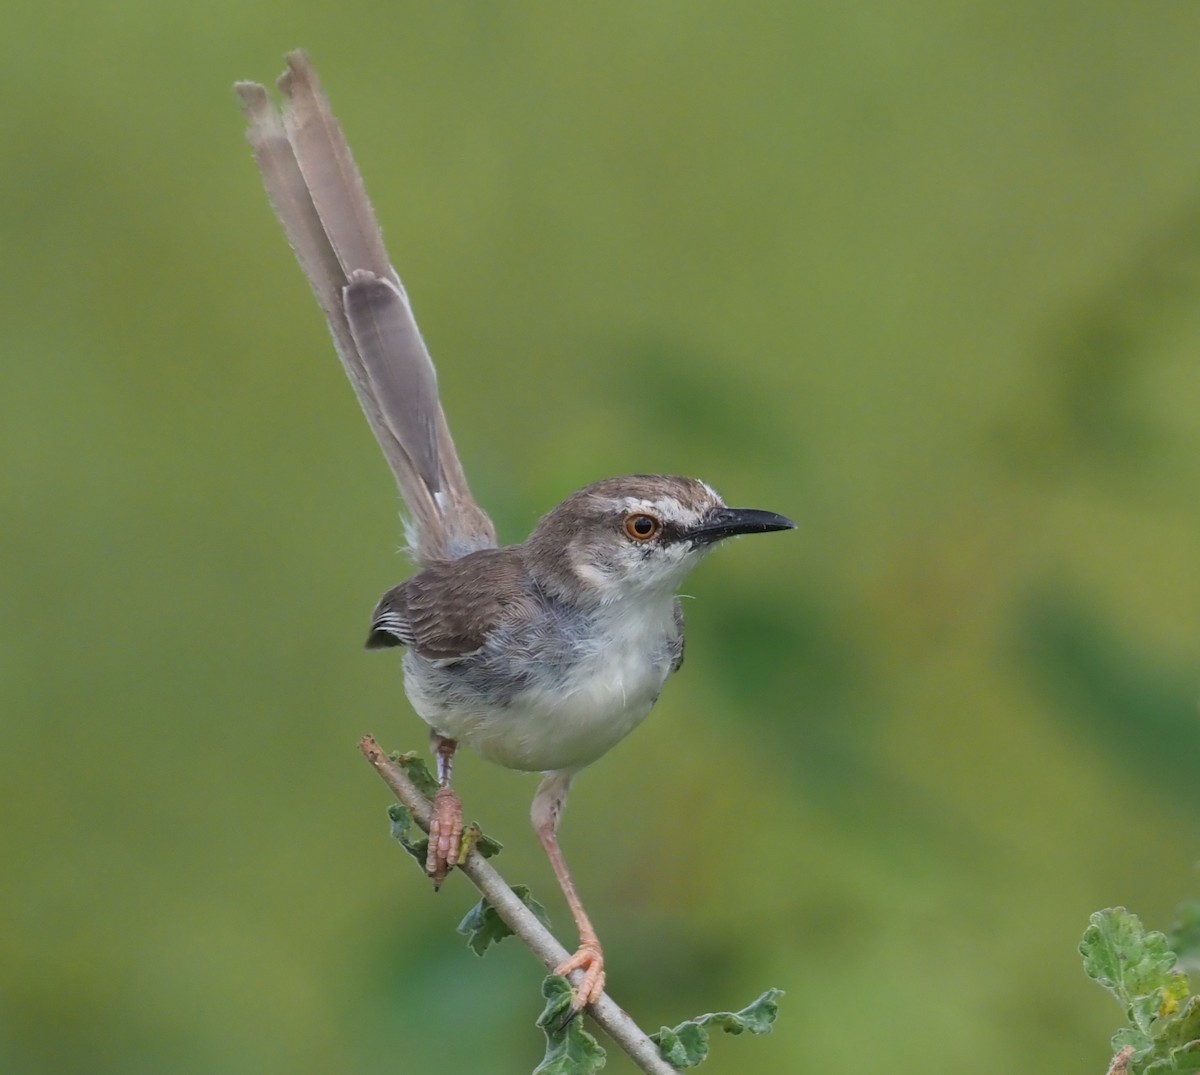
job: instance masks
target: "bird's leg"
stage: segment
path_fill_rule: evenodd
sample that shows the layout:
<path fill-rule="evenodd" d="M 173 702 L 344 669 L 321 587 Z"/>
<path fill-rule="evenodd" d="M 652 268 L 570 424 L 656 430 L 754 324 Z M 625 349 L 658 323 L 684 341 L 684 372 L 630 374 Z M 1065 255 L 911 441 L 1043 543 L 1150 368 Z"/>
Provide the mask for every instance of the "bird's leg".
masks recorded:
<path fill-rule="evenodd" d="M 463 830 L 462 802 L 450 786 L 453 756 L 457 747 L 457 741 L 441 735 L 435 731 L 431 735 L 431 746 L 437 760 L 437 776 L 439 787 L 433 799 L 426 864 L 426 872 L 434 880 L 435 888 L 439 888 L 451 867 L 458 864 Z"/>
<path fill-rule="evenodd" d="M 576 952 L 555 969 L 555 974 L 566 976 L 576 969 L 584 970 L 584 978 L 574 990 L 572 1010 L 576 1013 L 600 998 L 605 985 L 604 957 L 598 938 L 583 907 L 558 844 L 556 834 L 559 821 L 573 775 L 569 770 L 549 773 L 539 786 L 534 798 L 531 817 L 535 831 L 545 850 L 576 924 L 580 943 Z"/>

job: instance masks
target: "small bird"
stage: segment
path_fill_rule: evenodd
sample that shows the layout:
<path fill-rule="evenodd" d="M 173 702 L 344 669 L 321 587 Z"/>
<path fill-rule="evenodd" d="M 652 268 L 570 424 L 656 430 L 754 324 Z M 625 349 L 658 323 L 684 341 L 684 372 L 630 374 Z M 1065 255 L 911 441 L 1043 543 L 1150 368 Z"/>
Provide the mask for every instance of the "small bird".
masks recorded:
<path fill-rule="evenodd" d="M 641 724 L 684 655 L 683 613 L 676 588 L 717 542 L 736 535 L 790 529 L 795 523 L 773 512 L 728 507 L 712 488 L 695 478 L 648 474 L 600 480 L 569 496 L 540 520 L 526 542 L 499 548 L 493 524 L 471 495 L 440 405 L 435 370 L 417 327 L 404 287 L 390 261 L 355 162 L 305 52 L 295 51 L 278 83 L 283 108 L 277 109 L 264 86 L 246 81 L 235 85 L 249 126 L 248 136 L 272 206 L 327 318 L 335 346 L 405 501 L 407 549 L 420 571 L 384 594 L 371 616 L 367 648 L 403 647 L 404 688 L 414 710 L 430 727 L 439 787 L 434 799 L 426 871 L 439 884 L 461 855 L 463 806 L 451 786 L 452 762 L 460 743 L 500 766 L 543 773 L 530 816 L 576 923 L 580 945 L 555 973 L 584 972 L 572 998 L 574 1012 L 597 1000 L 605 987 L 604 954 L 558 846 L 557 829 L 573 777 Z"/>

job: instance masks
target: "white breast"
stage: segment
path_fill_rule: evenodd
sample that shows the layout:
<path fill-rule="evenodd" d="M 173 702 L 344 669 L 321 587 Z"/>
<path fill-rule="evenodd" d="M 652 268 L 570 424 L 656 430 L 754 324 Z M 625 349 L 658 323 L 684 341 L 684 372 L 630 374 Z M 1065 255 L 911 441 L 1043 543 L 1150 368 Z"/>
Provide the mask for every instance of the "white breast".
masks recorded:
<path fill-rule="evenodd" d="M 576 651 L 564 679 L 561 675 L 540 684 L 536 680 L 503 707 L 439 712 L 435 721 L 437 731 L 457 738 L 486 759 L 513 769 L 536 771 L 583 768 L 609 750 L 646 718 L 672 668 L 668 642 L 674 633 L 673 605 L 666 605 L 665 612 L 655 608 L 654 615 L 614 619 L 601 625 L 588 649 Z M 408 676 L 409 695 L 418 713 L 427 710 Z"/>

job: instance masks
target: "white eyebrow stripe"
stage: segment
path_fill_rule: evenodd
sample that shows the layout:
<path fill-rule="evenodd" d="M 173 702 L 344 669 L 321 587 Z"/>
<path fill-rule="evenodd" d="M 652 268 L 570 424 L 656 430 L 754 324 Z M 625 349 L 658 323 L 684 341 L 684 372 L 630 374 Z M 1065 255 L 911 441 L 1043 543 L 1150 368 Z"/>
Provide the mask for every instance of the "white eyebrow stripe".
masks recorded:
<path fill-rule="evenodd" d="M 619 510 L 625 513 L 642 511 L 673 522 L 689 525 L 699 522 L 709 505 L 699 509 L 683 505 L 674 497 L 645 498 L 629 496 L 612 502 Z"/>

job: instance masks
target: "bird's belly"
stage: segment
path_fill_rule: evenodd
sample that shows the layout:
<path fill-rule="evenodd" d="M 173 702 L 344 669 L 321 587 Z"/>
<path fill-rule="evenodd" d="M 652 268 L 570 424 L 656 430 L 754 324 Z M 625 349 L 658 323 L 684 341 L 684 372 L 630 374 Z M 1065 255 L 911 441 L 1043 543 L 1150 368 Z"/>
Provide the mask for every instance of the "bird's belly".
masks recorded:
<path fill-rule="evenodd" d="M 599 653 L 591 660 L 575 662 L 569 674 L 556 676 L 535 672 L 501 704 L 482 704 L 482 698 L 458 698 L 454 704 L 444 704 L 445 695 L 422 689 L 421 678 L 406 674 L 406 687 L 415 709 L 436 731 L 459 740 L 489 761 L 514 769 L 532 771 L 582 768 L 603 755 L 644 720 L 653 706 L 670 671 L 670 663 L 617 649 Z"/>

